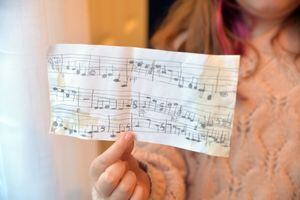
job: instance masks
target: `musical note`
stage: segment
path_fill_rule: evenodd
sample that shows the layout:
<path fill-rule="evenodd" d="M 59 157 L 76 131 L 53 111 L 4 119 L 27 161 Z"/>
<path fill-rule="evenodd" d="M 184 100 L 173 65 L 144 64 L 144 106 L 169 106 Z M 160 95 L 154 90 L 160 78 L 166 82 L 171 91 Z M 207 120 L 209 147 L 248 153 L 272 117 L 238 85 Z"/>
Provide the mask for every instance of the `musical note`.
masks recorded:
<path fill-rule="evenodd" d="M 73 45 L 57 45 L 50 49 L 48 57 L 48 68 L 51 109 L 51 133 L 60 134 L 89 139 L 115 140 L 120 133 L 126 131 L 136 132 L 138 140 L 155 142 L 165 144 L 218 156 L 228 156 L 229 146 L 235 102 L 238 71 L 238 56 L 219 56 L 183 53 L 124 47 Z"/>

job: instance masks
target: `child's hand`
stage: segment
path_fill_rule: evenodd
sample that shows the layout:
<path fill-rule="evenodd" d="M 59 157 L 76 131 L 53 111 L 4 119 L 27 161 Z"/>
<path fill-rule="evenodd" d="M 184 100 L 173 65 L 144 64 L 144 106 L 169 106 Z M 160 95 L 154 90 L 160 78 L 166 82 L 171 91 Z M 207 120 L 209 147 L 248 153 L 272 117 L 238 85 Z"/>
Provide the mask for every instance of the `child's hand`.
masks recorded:
<path fill-rule="evenodd" d="M 94 186 L 99 196 L 103 199 L 109 199 L 120 200 L 125 199 L 140 200 L 147 199 L 149 195 L 150 189 L 150 181 L 148 176 L 145 171 L 140 168 L 138 162 L 131 154 L 134 144 L 134 139 L 131 133 L 126 132 L 122 134 L 120 138 L 111 146 L 103 153 L 96 158 L 92 163 L 90 167 L 90 173 L 93 180 Z"/>

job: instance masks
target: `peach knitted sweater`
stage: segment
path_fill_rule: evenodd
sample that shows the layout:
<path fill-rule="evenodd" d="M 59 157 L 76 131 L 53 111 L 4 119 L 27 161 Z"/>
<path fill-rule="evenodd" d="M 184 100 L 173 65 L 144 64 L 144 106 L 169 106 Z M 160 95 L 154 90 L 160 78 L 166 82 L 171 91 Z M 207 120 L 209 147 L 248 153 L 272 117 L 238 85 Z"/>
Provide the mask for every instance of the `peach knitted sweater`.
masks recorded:
<path fill-rule="evenodd" d="M 261 64 L 253 75 L 246 79 L 240 80 L 238 89 L 242 97 L 237 99 L 233 132 L 231 140 L 231 150 L 229 158 L 214 157 L 166 146 L 149 144 L 137 145 L 134 152 L 136 158 L 147 163 L 149 167 L 148 172 L 152 182 L 151 199 L 157 200 L 162 199 L 188 199 L 192 200 L 203 199 L 273 199 L 300 199 L 300 75 L 294 63 L 282 55 L 278 57 L 265 55 Z"/>
<path fill-rule="evenodd" d="M 256 70 L 252 75 L 245 79 L 240 78 L 238 88 L 239 97 L 237 99 L 231 144 L 230 157 L 226 158 L 215 157 L 167 146 L 142 143 L 137 144 L 132 154 L 139 160 L 147 163 L 149 176 L 152 184 L 150 198 L 156 200 L 164 199 L 211 200 L 242 199 L 249 200 L 253 199 L 260 200 L 270 199 L 275 200 L 300 199 L 300 74 L 293 59 L 283 52 L 275 57 L 272 53 L 262 52 L 261 61 Z M 245 75 L 251 68 L 251 63 L 242 58 L 240 73 Z M 261 45 L 262 49 L 266 49 L 262 39 L 256 42 Z M 95 200 L 97 195 L 94 192 Z"/>

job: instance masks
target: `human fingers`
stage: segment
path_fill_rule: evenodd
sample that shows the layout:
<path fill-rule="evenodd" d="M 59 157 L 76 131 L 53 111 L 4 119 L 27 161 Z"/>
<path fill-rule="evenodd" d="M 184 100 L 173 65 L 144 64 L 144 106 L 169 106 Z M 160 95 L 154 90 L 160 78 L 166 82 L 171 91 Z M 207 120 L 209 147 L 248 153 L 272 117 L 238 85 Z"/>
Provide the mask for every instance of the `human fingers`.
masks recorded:
<path fill-rule="evenodd" d="M 127 170 L 127 162 L 125 161 L 120 161 L 120 160 L 116 162 L 108 167 L 100 176 L 94 187 L 101 197 L 109 197 L 113 191 L 117 186 Z"/>
<path fill-rule="evenodd" d="M 137 178 L 134 172 L 129 170 L 130 171 L 127 171 L 122 179 L 116 188 L 113 192 L 110 197 L 111 200 L 126 200 L 130 198 L 133 193 L 134 190 L 137 182 Z"/>
<path fill-rule="evenodd" d="M 124 132 L 126 133 L 122 133 L 120 138 L 114 143 L 103 153 L 93 160 L 90 167 L 90 174 L 94 182 L 95 181 L 96 182 L 101 174 L 103 173 L 106 168 L 122 158 L 124 154 L 130 154 L 133 148 L 134 144 L 134 139 L 133 134 L 129 132 Z M 125 155 L 125 157 L 130 157 L 127 155 Z"/>
<path fill-rule="evenodd" d="M 147 200 L 147 199 L 149 195 L 146 188 L 145 187 L 145 186 L 138 184 L 137 184 L 131 197 L 130 200 Z"/>

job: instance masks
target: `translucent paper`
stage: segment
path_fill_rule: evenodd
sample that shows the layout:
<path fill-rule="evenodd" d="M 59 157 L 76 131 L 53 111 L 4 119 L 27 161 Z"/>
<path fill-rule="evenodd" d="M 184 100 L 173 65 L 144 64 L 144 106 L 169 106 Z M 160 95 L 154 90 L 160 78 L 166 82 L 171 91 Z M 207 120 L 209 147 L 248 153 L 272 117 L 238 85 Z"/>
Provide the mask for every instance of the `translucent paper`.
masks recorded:
<path fill-rule="evenodd" d="M 120 132 L 131 131 L 135 133 L 137 140 L 173 146 L 217 156 L 228 156 L 230 145 L 230 140 L 236 95 L 236 91 L 238 72 L 239 56 L 219 56 L 165 51 L 137 48 L 124 47 L 81 45 L 56 45 L 51 48 L 48 55 L 49 87 L 52 111 L 51 118 L 51 133 L 65 135 L 94 140 L 115 140 Z"/>

